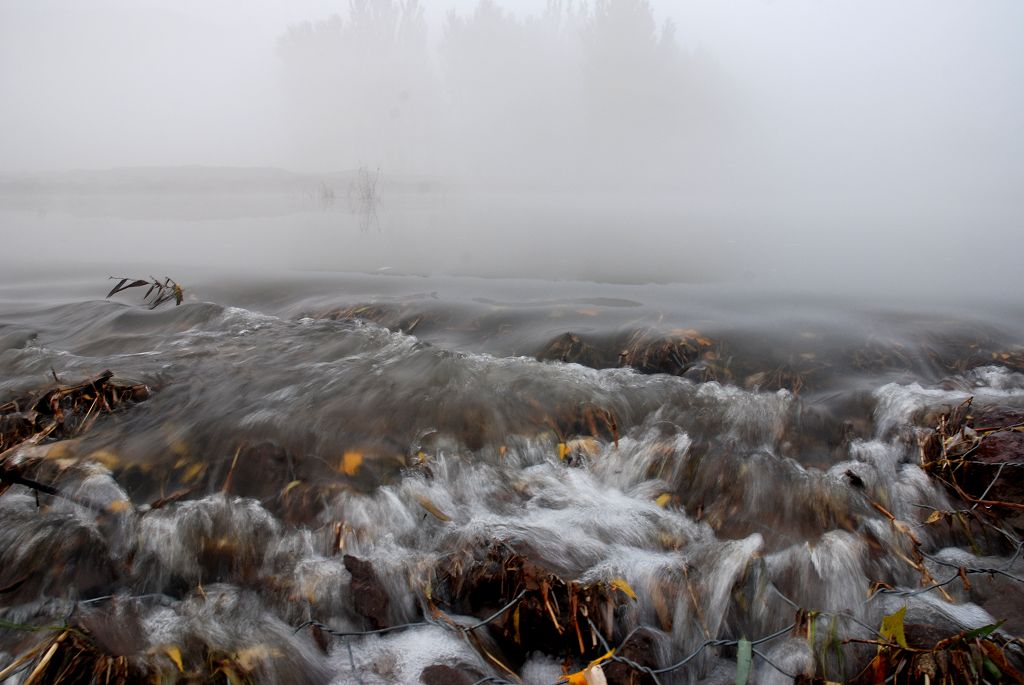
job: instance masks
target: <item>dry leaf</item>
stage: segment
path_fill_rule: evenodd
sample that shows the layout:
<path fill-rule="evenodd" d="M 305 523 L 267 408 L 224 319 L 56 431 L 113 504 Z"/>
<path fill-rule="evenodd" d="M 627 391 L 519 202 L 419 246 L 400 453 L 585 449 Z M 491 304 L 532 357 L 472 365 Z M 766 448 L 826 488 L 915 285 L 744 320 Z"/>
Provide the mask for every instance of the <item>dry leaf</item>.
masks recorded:
<path fill-rule="evenodd" d="M 562 678 L 568 685 L 606 685 L 607 681 L 600 664 L 610 658 L 614 655 L 615 649 L 612 649 L 589 663 L 587 667 L 575 673 L 563 675 Z"/>
<path fill-rule="evenodd" d="M 118 513 L 131 510 L 132 508 L 132 504 L 129 500 L 123 499 L 115 500 L 108 504 L 106 509 L 108 513 Z"/>
<path fill-rule="evenodd" d="M 623 592 L 636 602 L 638 598 L 635 592 L 625 579 L 618 577 L 610 581 L 610 586 Z"/>
<path fill-rule="evenodd" d="M 181 673 L 185 672 L 183 664 L 182 657 L 180 650 L 177 646 L 170 645 L 163 648 L 164 653 L 170 658 Z"/>
<path fill-rule="evenodd" d="M 363 456 L 360 452 L 352 451 L 347 451 L 343 453 L 342 462 L 342 469 L 345 474 L 349 476 L 355 476 L 363 462 Z"/>
<path fill-rule="evenodd" d="M 283 656 L 281 651 L 266 644 L 257 644 L 238 651 L 233 656 L 235 662 L 244 670 L 248 672 L 253 671 L 260 662 L 267 661 L 273 658 Z"/>
<path fill-rule="evenodd" d="M 418 503 L 427 511 L 436 518 L 445 522 L 451 521 L 451 518 L 442 511 L 432 502 L 426 497 L 422 495 L 418 495 L 416 498 Z"/>

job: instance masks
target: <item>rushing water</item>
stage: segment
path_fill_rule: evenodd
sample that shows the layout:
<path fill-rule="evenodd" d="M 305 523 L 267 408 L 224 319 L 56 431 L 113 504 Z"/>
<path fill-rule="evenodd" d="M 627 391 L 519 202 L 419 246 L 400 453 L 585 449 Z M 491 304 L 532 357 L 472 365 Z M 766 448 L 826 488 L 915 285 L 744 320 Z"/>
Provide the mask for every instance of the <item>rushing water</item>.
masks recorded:
<path fill-rule="evenodd" d="M 638 286 L 385 276 L 194 277 L 184 306 L 146 310 L 131 292 L 106 301 L 102 279 L 36 276 L 0 288 L 0 401 L 46 386 L 52 374 L 73 382 L 110 368 L 117 379 L 143 382 L 153 389 L 151 399 L 103 419 L 79 439 L 27 448 L 19 458 L 42 457 L 55 484 L 75 498 L 48 498 L 14 486 L 0 497 L 0 582 L 4 621 L 36 625 L 59 623 L 70 615 L 116 653 L 154 655 L 165 645 L 206 645 L 245 659 L 259 682 L 414 683 L 431 664 L 455 665 L 479 676 L 502 675 L 475 644 L 441 622 L 321 644 L 298 625 L 312 619 L 340 631 L 365 631 L 343 554 L 368 560 L 387 593 L 386 626 L 423 621 L 427 589 L 457 562 L 469 564 L 480 545 L 503 545 L 564 579 L 590 585 L 622 578 L 637 596 L 618 603 L 607 639 L 614 646 L 635 626 L 649 627 L 660 666 L 674 664 L 711 638 L 765 637 L 793 623 L 793 603 L 818 612 L 818 646 L 788 634 L 758 646 L 753 683 L 788 682 L 826 655 L 832 679 L 841 680 L 864 663 L 855 647 L 829 648 L 827 635 L 867 638 L 885 614 L 907 604 L 907 621 L 958 630 L 1008 619 L 1011 632 L 1024 628 L 1006 582 L 990 578 L 946 587 L 955 603 L 921 588 L 921 574 L 905 561 L 913 532 L 937 580 L 950 574 L 941 563 L 1023 566 L 999 540 L 977 541 L 949 526 L 924 525 L 931 510 L 957 507 L 919 467 L 914 429 L 967 398 L 1024 407 L 1024 375 L 999 362 L 1021 343 L 1021 312 L 867 305 L 833 298 L 780 298 L 708 286 Z M 639 329 L 715 340 L 715 354 L 675 376 L 536 359 L 550 341 L 569 331 L 592 341 L 617 340 Z M 661 682 L 733 682 L 736 651 L 710 647 Z M 539 649 L 507 658 L 523 682 L 557 682 L 564 654 Z M 22 633 L 4 631 L 5 655 L 24 647 Z M 488 611 L 468 618 L 444 606 L 455 622 L 475 622 L 499 607 L 482 601 Z M 877 581 L 897 592 L 869 594 Z"/>

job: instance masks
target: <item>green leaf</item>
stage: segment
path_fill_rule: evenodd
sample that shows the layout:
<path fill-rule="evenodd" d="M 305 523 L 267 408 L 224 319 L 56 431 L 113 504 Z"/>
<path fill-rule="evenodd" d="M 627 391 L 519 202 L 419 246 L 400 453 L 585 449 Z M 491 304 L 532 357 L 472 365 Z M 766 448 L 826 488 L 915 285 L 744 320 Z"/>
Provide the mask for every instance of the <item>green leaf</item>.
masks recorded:
<path fill-rule="evenodd" d="M 752 657 L 752 644 L 748 639 L 743 638 L 738 641 L 737 650 L 737 660 L 736 685 L 746 685 L 749 679 Z"/>
<path fill-rule="evenodd" d="M 989 658 L 985 657 L 983 663 L 984 669 L 992 676 L 998 681 L 1002 681 L 1002 673 L 995 664 Z"/>
<path fill-rule="evenodd" d="M 969 640 L 977 638 L 985 638 L 997 630 L 1005 621 L 1001 621 L 995 624 L 991 624 L 977 628 L 968 632 L 963 635 L 963 640 Z"/>
<path fill-rule="evenodd" d="M 904 629 L 904 617 L 907 610 L 906 605 L 894 613 L 884 616 L 882 622 L 879 632 L 883 638 L 890 641 L 895 640 L 904 650 L 908 647 L 905 636 Z"/>

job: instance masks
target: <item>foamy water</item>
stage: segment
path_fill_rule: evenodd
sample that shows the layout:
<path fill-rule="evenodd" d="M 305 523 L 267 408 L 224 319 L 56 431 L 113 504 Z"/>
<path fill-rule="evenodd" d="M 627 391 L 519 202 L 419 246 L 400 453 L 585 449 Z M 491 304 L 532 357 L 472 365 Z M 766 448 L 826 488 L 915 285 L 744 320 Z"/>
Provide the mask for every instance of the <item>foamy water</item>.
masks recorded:
<path fill-rule="evenodd" d="M 542 337 L 560 307 L 536 305 L 516 343 L 522 354 L 508 354 L 508 344 L 457 321 L 419 337 L 360 321 L 324 320 L 306 315 L 326 294 L 263 311 L 201 302 L 150 312 L 122 302 L 90 301 L 25 305 L 8 298 L 0 322 L 0 391 L 6 396 L 46 384 L 51 369 L 72 381 L 106 369 L 154 388 L 152 399 L 104 421 L 76 441 L 27 448 L 12 460 L 44 459 L 41 473 L 74 499 L 37 497 L 17 486 L 0 496 L 2 586 L 28 573 L 31 580 L 3 597 L 3 618 L 16 623 L 47 623 L 74 613 L 104 644 L 158 664 L 164 645 L 197 645 L 245 660 L 257 682 L 414 683 L 426 667 L 447 663 L 479 675 L 508 679 L 465 634 L 427 611 L 446 569 L 471 567 L 482 546 L 507 548 L 564 579 L 592 586 L 623 580 L 636 594 L 607 609 L 605 638 L 612 647 L 638 626 L 650 631 L 661 667 L 675 663 L 711 639 L 759 638 L 791 625 L 795 605 L 818 612 L 816 644 L 784 634 L 760 646 L 752 682 L 788 682 L 795 673 L 813 673 L 832 630 L 845 637 L 868 637 L 884 615 L 906 604 L 910 620 L 958 630 L 993 623 L 999 585 L 978 583 L 971 592 L 950 584 L 954 604 L 935 593 L 899 594 L 921 588 L 921 575 L 903 559 L 913 553 L 908 530 L 921 544 L 936 579 L 950 574 L 947 564 L 1006 564 L 1005 546 L 974 550 L 957 530 L 922 523 L 931 511 L 958 507 L 919 467 L 915 437 L 921 415 L 967 398 L 1019 405 L 1024 399 L 1024 376 L 997 365 L 980 365 L 961 373 L 928 373 L 928 368 L 838 369 L 820 390 L 762 389 L 738 379 L 718 382 L 537 360 L 525 354 L 530 335 Z M 421 624 L 392 632 L 329 640 L 323 650 L 301 623 L 313 620 L 345 633 L 369 628 L 356 609 L 345 553 L 370 562 L 387 597 L 386 625 Z M 684 667 L 660 676 L 664 683 L 732 682 L 736 654 L 730 649 L 707 648 Z M 523 682 L 544 685 L 558 680 L 563 653 L 527 653 L 513 667 Z M 616 429 L 582 430 L 588 407 L 614 415 Z M 836 680 L 855 675 L 834 661 L 825 667 Z M 452 613 L 451 623 L 469 625 L 487 617 Z M 188 492 L 162 507 L 150 504 L 183 488 Z M 879 580 L 898 592 L 868 595 Z M 843 351 L 831 347 L 816 354 L 839 360 Z"/>

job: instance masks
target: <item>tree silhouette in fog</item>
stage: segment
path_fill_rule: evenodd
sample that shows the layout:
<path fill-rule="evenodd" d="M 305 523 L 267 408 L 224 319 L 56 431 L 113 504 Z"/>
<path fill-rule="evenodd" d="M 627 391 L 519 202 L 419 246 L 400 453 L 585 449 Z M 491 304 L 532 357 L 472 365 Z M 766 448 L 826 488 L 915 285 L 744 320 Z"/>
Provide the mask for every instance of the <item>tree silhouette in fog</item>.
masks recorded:
<path fill-rule="evenodd" d="M 522 18 L 493 0 L 481 0 L 468 13 L 448 13 L 432 52 L 422 8 L 416 0 L 350 0 L 347 16 L 292 27 L 280 43 L 286 77 L 299 119 L 298 131 L 311 149 L 335 156 L 334 168 L 357 163 L 381 164 L 386 171 L 404 170 L 440 174 L 458 170 L 477 178 L 499 180 L 506 178 L 588 183 L 596 180 L 644 183 L 685 162 L 685 141 L 692 136 L 693 112 L 703 98 L 700 79 L 693 79 L 695 61 L 678 47 L 672 22 L 659 25 L 648 0 L 549 0 L 543 12 Z"/>
<path fill-rule="evenodd" d="M 571 15 L 566 13 L 558 2 L 551 2 L 543 15 L 521 19 L 489 0 L 482 0 L 468 16 L 449 13 L 439 45 L 440 66 L 453 127 L 452 148 L 462 153 L 463 159 L 473 172 L 499 177 L 546 174 L 569 164 L 575 144 L 575 124 L 579 116 L 579 78 L 578 57 L 572 43 Z"/>
<path fill-rule="evenodd" d="M 284 77 L 296 120 L 293 128 L 305 154 L 319 160 L 328 168 L 343 168 L 361 162 L 395 169 L 420 166 L 431 117 L 431 100 L 434 87 L 427 46 L 427 27 L 419 0 L 350 0 L 347 17 L 333 16 L 324 21 L 307 22 L 291 27 L 280 41 L 279 50 L 285 68 Z"/>
<path fill-rule="evenodd" d="M 629 169 L 639 172 L 656 159 L 655 175 L 662 175 L 665 165 L 671 165 L 673 155 L 682 154 L 676 144 L 680 139 L 684 101 L 687 95 L 683 75 L 681 58 L 675 38 L 675 26 L 667 20 L 660 31 L 648 0 L 595 0 L 585 7 L 582 22 L 583 74 L 589 141 L 588 149 L 592 156 L 616 159 Z"/>

